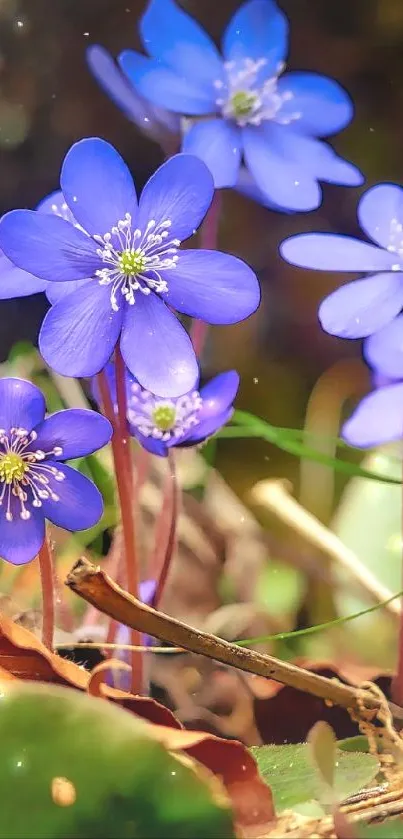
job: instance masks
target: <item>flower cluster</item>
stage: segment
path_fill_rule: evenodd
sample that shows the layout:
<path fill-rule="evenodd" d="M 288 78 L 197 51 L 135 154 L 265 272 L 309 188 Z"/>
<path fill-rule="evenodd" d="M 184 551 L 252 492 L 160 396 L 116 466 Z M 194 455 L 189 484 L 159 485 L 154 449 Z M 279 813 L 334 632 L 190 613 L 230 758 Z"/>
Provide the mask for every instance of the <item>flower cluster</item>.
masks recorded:
<path fill-rule="evenodd" d="M 66 465 L 64 461 L 90 454 L 108 443 L 113 432 L 109 421 L 93 411 L 76 409 L 64 410 L 45 418 L 45 400 L 40 390 L 30 382 L 15 378 L 0 379 L 0 556 L 16 565 L 28 562 L 38 553 L 45 539 L 45 518 L 66 530 L 83 530 L 93 526 L 101 517 L 103 508 L 101 495 L 93 483 L 79 472 Z"/>
<path fill-rule="evenodd" d="M 140 35 L 148 57 L 129 49 L 118 56 L 119 71 L 114 62 L 100 47 L 91 47 L 88 58 L 91 68 L 105 90 L 128 115 L 144 125 L 142 112 L 144 100 L 160 109 L 155 117 L 167 124 L 167 111 L 186 117 L 182 150 L 196 155 L 206 162 L 213 174 L 215 187 L 235 187 L 274 209 L 309 211 L 321 203 L 320 181 L 355 186 L 363 182 L 363 177 L 356 167 L 337 156 L 331 147 L 318 138 L 331 135 L 348 125 L 353 115 L 353 106 L 347 93 L 333 80 L 311 72 L 285 71 L 288 45 L 288 20 L 274 0 L 249 0 L 238 9 L 225 30 L 222 41 L 222 56 L 205 31 L 172 0 L 150 0 L 140 23 Z"/>
<path fill-rule="evenodd" d="M 152 176 L 138 197 L 130 170 L 117 151 L 102 138 L 86 138 L 72 145 L 62 165 L 59 190 L 46 197 L 35 210 L 12 210 L 0 220 L 0 298 L 45 291 L 51 305 L 40 330 L 39 349 L 46 363 L 62 376 L 91 377 L 106 370 L 113 403 L 117 402 L 112 354 L 126 363 L 127 422 L 132 435 L 149 452 L 165 457 L 171 448 L 196 445 L 218 431 L 231 417 L 240 379 L 235 371 L 220 374 L 199 390 L 199 363 L 181 315 L 212 324 L 234 324 L 250 316 L 260 304 L 260 289 L 254 271 L 239 258 L 219 251 L 186 247 L 210 209 L 215 188 L 233 187 L 280 211 L 309 211 L 321 204 L 321 181 L 352 186 L 361 184 L 363 175 L 322 140 L 347 126 L 354 115 L 351 99 L 336 81 L 311 72 L 286 71 L 288 20 L 274 0 L 249 0 L 239 7 L 223 34 L 221 54 L 205 31 L 172 0 L 150 0 L 139 25 L 146 56 L 126 49 L 115 62 L 103 48 L 93 44 L 87 52 L 88 65 L 101 85 L 129 118 L 162 145 L 168 158 Z M 360 446 L 401 436 L 400 403 L 403 398 L 401 346 L 403 339 L 403 189 L 387 184 L 369 189 L 358 206 L 359 224 L 372 243 L 345 236 L 317 233 L 294 236 L 282 243 L 281 255 L 292 264 L 314 269 L 358 272 L 364 276 L 333 293 L 321 304 L 320 321 L 327 332 L 349 338 L 366 337 L 365 355 L 378 374 L 393 381 L 365 399 L 343 430 L 346 439 Z M 63 463 L 66 459 L 85 455 L 104 445 L 111 436 L 111 424 L 95 412 L 63 411 L 45 419 L 44 398 L 33 384 L 16 379 L 0 380 L 0 555 L 14 563 L 28 562 L 43 545 L 46 518 L 71 530 L 92 526 L 102 513 L 102 499 L 92 483 Z M 394 417 L 379 429 L 379 417 L 389 405 Z M 182 152 L 168 156 L 181 143 Z"/>

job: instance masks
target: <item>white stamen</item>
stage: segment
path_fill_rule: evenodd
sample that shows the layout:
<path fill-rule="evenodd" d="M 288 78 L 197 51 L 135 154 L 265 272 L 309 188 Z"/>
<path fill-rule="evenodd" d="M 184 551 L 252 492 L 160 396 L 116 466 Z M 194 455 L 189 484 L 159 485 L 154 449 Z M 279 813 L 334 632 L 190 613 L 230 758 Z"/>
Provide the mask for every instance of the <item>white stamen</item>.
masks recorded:
<path fill-rule="evenodd" d="M 147 295 L 153 291 L 159 294 L 167 293 L 168 289 L 167 281 L 163 279 L 163 271 L 175 268 L 179 258 L 177 250 L 181 243 L 178 239 L 169 239 L 169 229 L 172 223 L 167 219 L 157 224 L 155 220 L 150 220 L 143 233 L 139 228 L 132 230 L 131 214 L 127 213 L 124 220 L 119 220 L 116 226 L 103 236 L 97 235 L 93 237 L 101 247 L 97 249 L 97 253 L 107 267 L 95 271 L 101 285 L 112 285 L 111 294 L 111 303 L 113 311 L 118 311 L 119 305 L 117 297 L 119 292 L 130 306 L 135 303 L 135 291 Z"/>
<path fill-rule="evenodd" d="M 132 386 L 128 401 L 128 419 L 132 426 L 136 427 L 144 436 L 167 442 L 174 437 L 179 440 L 193 427 L 199 424 L 199 415 L 203 402 L 197 390 L 181 397 L 173 399 L 161 399 L 135 383 Z M 158 412 L 172 413 L 172 425 L 168 428 L 164 428 L 158 425 Z"/>
<path fill-rule="evenodd" d="M 35 431 L 28 432 L 25 428 L 14 427 L 8 432 L 4 429 L 0 429 L 0 506 L 6 505 L 5 517 L 6 521 L 11 522 L 15 519 L 11 509 L 12 498 L 19 502 L 19 510 L 18 514 L 21 520 L 26 521 L 31 518 L 31 513 L 26 504 L 30 505 L 34 508 L 42 508 L 42 501 L 50 498 L 54 501 L 59 501 L 59 497 L 50 486 L 50 477 L 59 483 L 65 479 L 64 473 L 55 466 L 46 462 L 47 458 L 58 457 L 64 452 L 61 446 L 56 446 L 48 451 L 40 449 L 31 449 L 38 436 Z"/>
<path fill-rule="evenodd" d="M 278 80 L 285 68 L 284 62 L 279 62 L 273 75 L 263 80 L 259 79 L 260 70 L 268 63 L 266 58 L 255 59 L 245 58 L 240 61 L 231 61 L 224 64 L 227 78 L 225 82 L 218 80 L 214 81 L 214 86 L 219 93 L 215 103 L 225 118 L 233 120 L 240 126 L 252 125 L 260 126 L 262 122 L 273 120 L 279 124 L 286 125 L 301 118 L 302 114 L 298 111 L 282 113 L 283 104 L 293 99 L 293 92 L 289 90 L 278 92 Z"/>

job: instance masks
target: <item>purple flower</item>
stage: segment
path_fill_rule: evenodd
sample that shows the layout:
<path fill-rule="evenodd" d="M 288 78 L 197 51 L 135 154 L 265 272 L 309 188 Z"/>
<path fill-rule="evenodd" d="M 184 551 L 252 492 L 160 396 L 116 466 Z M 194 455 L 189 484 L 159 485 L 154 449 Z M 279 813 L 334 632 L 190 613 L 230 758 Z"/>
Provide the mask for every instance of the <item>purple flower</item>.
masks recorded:
<path fill-rule="evenodd" d="M 4 253 L 0 250 L 0 299 L 11 299 L 17 297 L 24 297 L 44 291 L 47 285 L 46 282 L 36 277 L 17 267 L 8 259 Z"/>
<path fill-rule="evenodd" d="M 173 143 L 180 131 L 180 120 L 179 116 L 168 111 L 164 108 L 156 106 L 136 92 L 132 85 L 106 49 L 97 45 L 93 45 L 87 49 L 86 57 L 89 68 L 102 88 L 121 109 L 129 119 L 133 122 L 147 135 L 159 143 L 163 148 Z"/>
<path fill-rule="evenodd" d="M 346 442 L 353 446 L 360 448 L 368 448 L 395 441 L 401 441 L 403 434 L 403 380 L 376 389 L 363 399 L 347 422 L 343 426 L 342 435 Z"/>
<path fill-rule="evenodd" d="M 93 526 L 101 517 L 103 510 L 102 497 L 95 485 L 80 473 L 65 464 L 65 460 L 87 455 L 104 446 L 110 439 L 112 432 L 111 424 L 103 417 L 95 412 L 77 409 L 63 410 L 45 418 L 45 400 L 40 390 L 30 382 L 16 378 L 0 378 L 0 556 L 16 565 L 27 563 L 35 557 L 42 545 L 45 537 L 45 518 L 66 530 L 83 530 Z"/>
<path fill-rule="evenodd" d="M 53 303 L 72 290 L 72 283 L 53 284 L 31 274 L 17 267 L 0 250 L 0 299 L 11 299 L 17 297 L 23 297 L 45 291 L 49 300 Z M 61 191 L 55 191 L 41 201 L 35 210 L 41 213 L 48 213 L 59 216 L 79 227 L 68 207 Z M 81 280 L 76 283 L 77 287 L 86 281 Z"/>
<path fill-rule="evenodd" d="M 170 447 L 189 447 L 203 442 L 226 424 L 233 414 L 233 405 L 239 386 L 239 376 L 234 370 L 217 375 L 199 391 L 195 390 L 177 398 L 163 399 L 142 388 L 128 370 L 126 374 L 127 414 L 131 435 L 137 439 L 145 449 L 156 455 L 166 457 Z M 110 364 L 106 370 L 113 399 L 116 400 L 114 367 Z M 95 399 L 100 403 L 100 395 L 95 381 L 93 391 Z"/>
<path fill-rule="evenodd" d="M 65 200 L 62 192 L 57 190 L 47 196 L 41 201 L 36 209 L 39 212 L 57 216 L 72 224 L 78 229 L 83 230 L 74 217 Z M 38 281 L 43 283 L 45 287 L 44 290 L 49 301 L 52 305 L 57 302 L 70 293 L 84 285 L 87 281 L 85 278 L 80 280 L 60 282 Z"/>
<path fill-rule="evenodd" d="M 403 436 L 403 315 L 399 315 L 389 324 L 367 339 L 364 343 L 364 357 L 372 369 L 375 389 L 361 401 L 353 414 L 343 427 L 342 434 L 345 440 L 352 445 L 365 448 L 401 440 Z"/>
<path fill-rule="evenodd" d="M 11 299 L 17 297 L 23 297 L 38 293 L 47 290 L 50 284 L 43 280 L 17 267 L 8 259 L 4 253 L 0 250 L 0 299 Z M 61 192 L 55 192 L 43 199 L 37 207 L 37 211 L 46 213 L 51 212 L 66 218 L 68 209 Z M 74 220 L 70 213 L 71 218 L 67 218 L 74 223 Z"/>
<path fill-rule="evenodd" d="M 285 260 L 297 266 L 327 271 L 363 272 L 365 277 L 346 284 L 325 298 L 319 309 L 319 317 L 323 329 L 331 334 L 346 338 L 364 338 L 376 332 L 391 321 L 403 309 L 403 188 L 392 184 L 382 184 L 369 189 L 361 198 L 358 207 L 358 219 L 363 232 L 376 244 L 371 244 L 352 237 L 334 234 L 320 233 L 304 234 L 293 236 L 283 242 L 279 250 Z"/>
<path fill-rule="evenodd" d="M 225 30 L 222 45 L 223 58 L 206 32 L 172 0 L 151 0 L 140 22 L 140 32 L 148 57 L 130 50 L 123 51 L 118 60 L 123 71 L 139 93 L 154 104 L 189 117 L 195 117 L 185 135 L 182 149 L 202 158 L 211 169 L 216 187 L 237 187 L 242 157 L 254 182 L 255 196 L 276 209 L 307 211 L 318 207 L 321 202 L 320 181 L 356 186 L 364 181 L 361 174 L 354 166 L 337 156 L 332 148 L 316 138 L 331 135 L 345 127 L 353 117 L 353 105 L 348 95 L 336 81 L 312 72 L 284 72 L 288 45 L 288 20 L 273 0 L 249 0 L 238 9 Z"/>
<path fill-rule="evenodd" d="M 99 138 L 88 138 L 75 144 L 66 155 L 61 174 L 61 187 L 68 209 L 73 213 L 76 224 L 49 214 L 26 210 L 14 210 L 0 220 L 0 246 L 15 265 L 47 281 L 57 283 L 87 281 L 55 303 L 45 317 L 39 337 L 40 351 L 46 362 L 60 374 L 77 377 L 94 375 L 105 366 L 119 340 L 125 363 L 142 385 L 155 393 L 171 397 L 190 391 L 198 376 L 197 361 L 188 335 L 170 308 L 213 324 L 231 324 L 247 318 L 259 306 L 260 292 L 256 276 L 246 264 L 235 257 L 215 251 L 179 250 L 179 245 L 193 234 L 201 222 L 211 202 L 214 188 L 210 173 L 202 161 L 192 155 L 176 155 L 161 166 L 145 186 L 138 204 L 133 180 L 124 161 L 111 145 Z"/>

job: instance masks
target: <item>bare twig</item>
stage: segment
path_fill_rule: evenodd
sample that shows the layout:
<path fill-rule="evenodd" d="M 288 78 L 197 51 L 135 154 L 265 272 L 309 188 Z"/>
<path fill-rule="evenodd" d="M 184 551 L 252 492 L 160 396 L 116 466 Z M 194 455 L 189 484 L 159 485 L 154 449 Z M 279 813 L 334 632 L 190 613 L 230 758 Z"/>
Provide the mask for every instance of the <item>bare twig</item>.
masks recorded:
<path fill-rule="evenodd" d="M 362 587 L 373 600 L 380 603 L 393 597 L 393 592 L 385 586 L 369 571 L 352 550 L 346 547 L 340 539 L 314 516 L 303 508 L 289 493 L 284 483 L 280 480 L 260 481 L 252 490 L 252 500 L 269 509 L 282 521 L 303 537 L 311 544 L 325 552 L 333 561 L 346 570 L 360 583 Z M 386 607 L 395 616 L 401 614 L 401 602 L 396 600 L 391 600 Z"/>
<path fill-rule="evenodd" d="M 99 568 L 95 566 L 85 558 L 81 558 L 75 565 L 67 577 L 66 584 L 81 597 L 121 623 L 182 648 L 218 661 L 241 670 L 272 679 L 330 702 L 354 711 L 356 715 L 361 715 L 363 691 L 358 692 L 354 687 L 344 684 L 338 680 L 326 678 L 297 666 L 258 652 L 229 643 L 217 637 L 193 628 L 177 620 L 163 614 L 140 602 L 125 592 Z M 365 707 L 376 712 L 381 706 L 380 699 L 369 692 L 365 696 Z M 392 706 L 391 710 L 395 719 L 403 721 L 403 709 Z"/>

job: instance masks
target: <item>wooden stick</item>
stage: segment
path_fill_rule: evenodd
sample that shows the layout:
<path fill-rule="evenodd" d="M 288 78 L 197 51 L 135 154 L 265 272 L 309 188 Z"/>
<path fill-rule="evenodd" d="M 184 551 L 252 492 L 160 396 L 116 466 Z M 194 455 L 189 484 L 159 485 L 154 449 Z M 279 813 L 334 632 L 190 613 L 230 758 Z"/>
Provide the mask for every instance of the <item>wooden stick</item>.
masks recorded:
<path fill-rule="evenodd" d="M 267 508 L 283 522 L 313 545 L 327 554 L 337 565 L 345 570 L 360 583 L 362 587 L 374 602 L 390 601 L 385 608 L 396 618 L 401 614 L 402 609 L 401 602 L 393 599 L 393 592 L 379 581 L 375 576 L 360 560 L 353 551 L 346 547 L 336 534 L 323 525 L 318 519 L 302 507 L 290 494 L 285 483 L 281 480 L 269 479 L 260 482 L 253 487 L 251 494 L 251 498 L 254 502 Z"/>
<path fill-rule="evenodd" d="M 86 558 L 81 558 L 73 567 L 66 580 L 66 585 L 89 603 L 93 604 L 101 611 L 123 624 L 197 654 L 203 655 L 233 667 L 274 680 L 355 712 L 360 716 L 362 707 L 359 697 L 363 698 L 364 692 L 343 683 L 337 679 L 329 679 L 274 657 L 232 644 L 215 636 L 193 628 L 177 620 L 163 614 L 140 602 L 124 591 L 98 567 L 89 562 Z M 369 692 L 365 696 L 365 707 L 375 712 L 381 708 L 380 700 Z M 403 709 L 391 705 L 391 711 L 395 719 L 403 722 Z"/>

